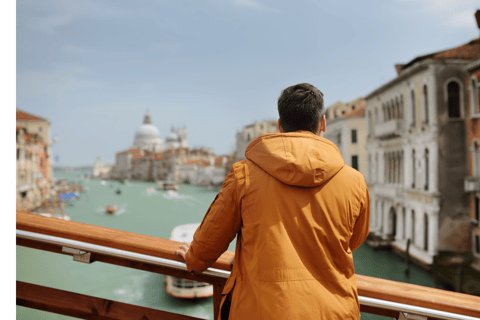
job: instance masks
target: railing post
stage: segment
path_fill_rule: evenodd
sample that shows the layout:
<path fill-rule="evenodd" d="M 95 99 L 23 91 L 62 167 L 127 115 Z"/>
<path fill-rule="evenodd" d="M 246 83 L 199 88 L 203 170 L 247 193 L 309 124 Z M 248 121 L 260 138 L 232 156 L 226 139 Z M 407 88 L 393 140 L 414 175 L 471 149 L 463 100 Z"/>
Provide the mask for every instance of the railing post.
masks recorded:
<path fill-rule="evenodd" d="M 223 290 L 224 286 L 225 285 L 213 285 L 213 302 L 214 316 L 214 320 L 218 320 L 220 312 L 220 305 L 222 296 L 221 294 Z"/>

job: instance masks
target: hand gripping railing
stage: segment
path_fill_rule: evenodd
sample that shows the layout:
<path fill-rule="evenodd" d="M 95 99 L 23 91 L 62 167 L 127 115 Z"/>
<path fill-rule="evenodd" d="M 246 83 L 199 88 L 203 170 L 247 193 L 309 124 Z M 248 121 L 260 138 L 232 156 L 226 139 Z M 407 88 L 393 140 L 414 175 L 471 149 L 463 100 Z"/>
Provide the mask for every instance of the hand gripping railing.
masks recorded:
<path fill-rule="evenodd" d="M 100 227 L 38 216 L 32 214 L 17 212 L 17 245 L 73 255 L 75 261 L 87 262 L 98 261 L 210 283 L 214 285 L 214 316 L 218 317 L 221 290 L 230 273 L 230 263 L 233 256 L 232 252 L 225 252 L 213 266 L 201 274 L 190 274 L 183 263 L 175 254 L 178 242 L 146 236 Z M 361 311 L 401 319 L 460 319 L 465 320 L 480 319 L 480 297 L 473 296 L 365 276 L 356 275 Z M 98 318 L 111 319 L 120 319 L 130 312 L 138 317 L 139 312 L 144 313 L 144 319 L 163 317 L 162 319 L 195 319 L 185 316 L 81 295 L 25 283 L 17 282 L 17 304 L 78 317 L 88 317 L 94 315 Z M 49 293 L 58 299 L 47 299 L 45 293 Z"/>

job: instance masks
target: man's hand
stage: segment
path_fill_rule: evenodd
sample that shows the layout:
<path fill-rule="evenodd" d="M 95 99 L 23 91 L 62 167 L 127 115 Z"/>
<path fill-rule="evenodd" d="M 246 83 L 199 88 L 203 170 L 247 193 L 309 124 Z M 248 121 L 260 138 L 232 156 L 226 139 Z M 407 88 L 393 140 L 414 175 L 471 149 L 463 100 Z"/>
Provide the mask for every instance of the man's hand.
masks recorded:
<path fill-rule="evenodd" d="M 180 255 L 183 259 L 185 262 L 185 257 L 187 252 L 188 252 L 190 245 L 190 243 L 187 243 L 185 242 L 178 246 L 180 250 L 178 250 L 176 251 L 176 255 Z"/>

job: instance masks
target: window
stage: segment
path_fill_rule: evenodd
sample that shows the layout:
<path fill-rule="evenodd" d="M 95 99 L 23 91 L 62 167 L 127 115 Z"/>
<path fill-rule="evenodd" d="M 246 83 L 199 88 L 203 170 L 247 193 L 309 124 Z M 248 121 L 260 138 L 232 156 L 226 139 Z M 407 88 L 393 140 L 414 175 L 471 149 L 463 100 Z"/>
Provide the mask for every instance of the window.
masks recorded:
<path fill-rule="evenodd" d="M 402 212 L 402 239 L 405 239 L 406 237 L 406 211 L 405 207 L 403 207 Z"/>
<path fill-rule="evenodd" d="M 479 167 L 479 150 L 478 141 L 474 141 L 473 146 L 472 158 L 473 176 L 478 177 L 480 172 Z"/>
<path fill-rule="evenodd" d="M 475 235 L 475 252 L 476 254 L 480 254 L 480 237 L 479 235 Z"/>
<path fill-rule="evenodd" d="M 425 190 L 428 190 L 429 186 L 429 153 L 428 149 L 425 149 Z"/>
<path fill-rule="evenodd" d="M 452 81 L 447 85 L 448 103 L 448 107 L 449 117 L 452 118 L 459 118 L 460 116 L 460 90 L 459 85 L 456 81 Z"/>
<path fill-rule="evenodd" d="M 357 170 L 358 170 L 358 157 L 357 155 L 353 155 L 351 159 L 352 161 L 352 167 Z"/>
<path fill-rule="evenodd" d="M 414 128 L 416 121 L 416 116 L 415 99 L 415 94 L 413 90 L 411 92 L 411 103 L 412 119 L 411 126 L 413 126 Z"/>
<path fill-rule="evenodd" d="M 480 199 L 477 195 L 475 198 L 475 219 L 477 222 L 478 224 L 480 221 Z"/>
<path fill-rule="evenodd" d="M 429 121 L 428 103 L 428 94 L 427 87 L 425 84 L 423 87 L 424 112 L 424 122 L 426 125 Z"/>
<path fill-rule="evenodd" d="M 375 108 L 375 123 L 378 124 L 379 122 L 378 114 L 379 114 L 378 108 Z"/>
<path fill-rule="evenodd" d="M 17 160 L 21 159 L 20 158 L 20 150 L 21 149 L 17 148 Z"/>
<path fill-rule="evenodd" d="M 474 78 L 471 79 L 470 98 L 470 109 L 471 115 L 474 115 L 478 113 L 478 98 L 479 98 L 478 94 L 478 90 L 480 90 L 480 87 L 477 88 L 477 86 L 476 79 Z"/>
<path fill-rule="evenodd" d="M 43 128 L 41 127 L 39 127 L 38 131 L 41 132 L 42 132 Z"/>
<path fill-rule="evenodd" d="M 404 112 L 403 110 L 404 106 L 403 95 L 401 95 L 400 98 L 400 115 L 402 119 L 403 117 L 403 112 Z"/>
<path fill-rule="evenodd" d="M 353 144 L 356 144 L 357 142 L 357 131 L 356 129 L 352 129 L 351 132 L 351 140 Z"/>

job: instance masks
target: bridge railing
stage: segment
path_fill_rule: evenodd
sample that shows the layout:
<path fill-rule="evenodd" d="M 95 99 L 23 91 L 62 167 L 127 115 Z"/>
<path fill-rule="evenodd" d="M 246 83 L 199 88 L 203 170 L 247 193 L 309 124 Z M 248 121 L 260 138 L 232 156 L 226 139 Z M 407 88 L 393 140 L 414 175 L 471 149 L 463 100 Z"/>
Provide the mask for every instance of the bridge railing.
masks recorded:
<path fill-rule="evenodd" d="M 234 253 L 227 251 L 206 271 L 201 274 L 190 274 L 181 258 L 175 255 L 179 242 L 117 230 L 58 219 L 45 217 L 23 212 L 16 212 L 16 231 L 17 245 L 73 256 L 74 261 L 89 263 L 96 261 L 203 282 L 212 283 L 214 290 L 213 302 L 214 306 L 214 318 L 218 319 L 221 292 L 229 274 Z M 465 320 L 480 319 L 480 297 L 360 275 L 356 275 L 360 303 L 362 312 L 387 316 L 398 319 L 460 319 Z M 159 310 L 132 305 L 17 281 L 17 305 L 33 308 L 80 318 L 111 319 L 120 319 L 137 318 L 142 314 L 143 319 L 197 319 L 191 317 Z"/>

